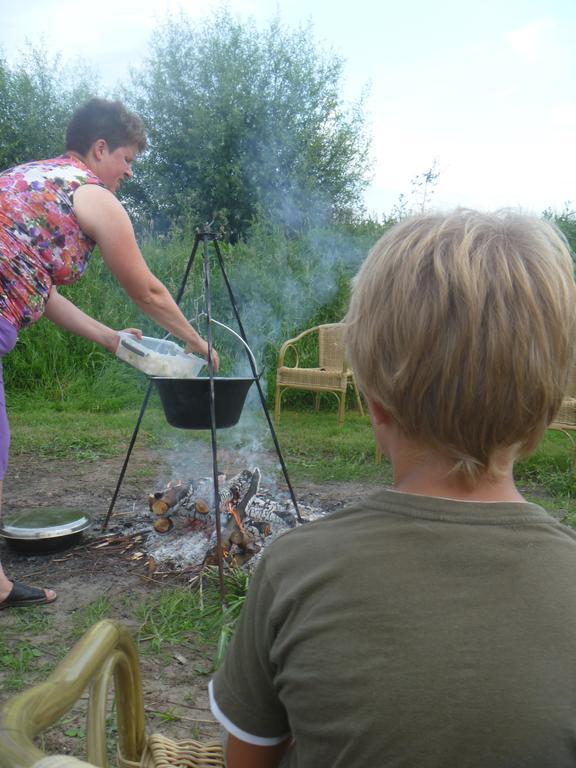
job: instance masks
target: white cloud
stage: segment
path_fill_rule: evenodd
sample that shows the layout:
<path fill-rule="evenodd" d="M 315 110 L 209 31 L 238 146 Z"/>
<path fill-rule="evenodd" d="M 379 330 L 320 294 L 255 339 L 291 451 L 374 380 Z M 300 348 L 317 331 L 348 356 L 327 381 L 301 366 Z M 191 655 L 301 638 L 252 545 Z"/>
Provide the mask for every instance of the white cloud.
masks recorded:
<path fill-rule="evenodd" d="M 168 14 L 176 15 L 183 10 L 188 17 L 202 17 L 216 4 L 216 0 L 117 0 L 99 0 L 98 7 L 90 13 L 90 34 L 86 34 L 86 9 L 84 4 L 74 0 L 58 0 L 51 5 L 49 13 L 37 0 L 20 3 L 8 0 L 8 5 L 2 8 L 2 22 L 5 27 L 0 33 L 1 42 L 6 52 L 15 59 L 28 40 L 33 46 L 43 42 L 54 52 L 58 51 L 73 58 L 79 54 L 97 59 L 100 66 L 110 54 L 118 59 L 123 51 L 145 51 L 148 39 L 153 30 Z M 10 32 L 9 36 L 5 34 L 7 28 Z"/>
<path fill-rule="evenodd" d="M 576 103 L 558 103 L 546 116 L 545 125 L 538 124 L 533 131 L 492 133 L 482 130 L 476 133 L 468 132 L 459 136 L 447 135 L 432 130 L 422 131 L 410 126 L 410 120 L 397 121 L 387 114 L 387 119 L 376 121 L 373 148 L 375 177 L 366 195 L 366 204 L 369 211 L 377 214 L 390 213 L 402 193 L 410 199 L 413 178 L 429 169 L 435 160 L 440 173 L 431 204 L 442 209 L 460 205 L 490 210 L 502 207 L 521 208 L 527 212 L 540 213 L 547 207 L 561 211 L 566 201 L 575 200 L 576 154 L 573 150 L 576 131 Z"/>
<path fill-rule="evenodd" d="M 556 24 L 552 20 L 546 19 L 536 20 L 510 32 L 506 33 L 506 38 L 513 51 L 523 58 L 529 61 L 536 61 L 542 57 L 548 47 L 550 31 L 556 28 Z"/>
<path fill-rule="evenodd" d="M 557 128 L 569 130 L 576 132 L 576 102 L 563 102 L 553 106 L 550 111 L 549 116 L 551 124 Z M 574 138 L 576 141 L 576 134 Z"/>

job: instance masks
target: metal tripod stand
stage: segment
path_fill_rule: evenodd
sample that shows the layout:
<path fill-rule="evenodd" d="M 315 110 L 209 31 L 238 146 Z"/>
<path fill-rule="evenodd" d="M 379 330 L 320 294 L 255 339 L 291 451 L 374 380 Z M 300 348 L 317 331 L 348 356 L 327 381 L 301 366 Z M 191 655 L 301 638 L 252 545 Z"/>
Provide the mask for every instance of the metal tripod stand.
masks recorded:
<path fill-rule="evenodd" d="M 212 318 L 210 276 L 209 243 L 213 244 L 219 266 L 221 270 L 248 359 L 278 457 L 296 514 L 298 520 L 302 522 L 297 502 L 289 477 L 252 355 L 248 353 L 249 347 L 232 288 L 226 272 L 218 241 L 218 235 L 211 230 L 210 225 L 206 224 L 196 230 L 194 244 L 175 300 L 178 305 L 182 299 L 194 262 L 198 247 L 203 244 L 203 274 L 207 321 L 208 369 L 210 382 L 209 395 L 214 494 L 214 500 L 220 585 L 220 590 L 222 598 L 224 593 L 222 552 L 221 541 L 221 520 L 219 498 L 217 434 L 216 426 L 214 384 L 214 371 L 212 363 Z M 147 387 L 127 452 L 102 529 L 106 529 L 117 499 L 153 387 L 153 383 L 151 379 Z"/>

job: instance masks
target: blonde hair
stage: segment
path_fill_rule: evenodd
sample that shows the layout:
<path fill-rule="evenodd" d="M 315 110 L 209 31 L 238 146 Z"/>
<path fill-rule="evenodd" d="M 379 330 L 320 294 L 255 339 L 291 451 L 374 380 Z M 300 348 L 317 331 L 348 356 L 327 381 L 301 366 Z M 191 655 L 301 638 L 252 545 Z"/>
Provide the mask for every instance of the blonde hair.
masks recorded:
<path fill-rule="evenodd" d="M 569 247 L 557 228 L 543 220 L 505 211 L 492 214 L 460 209 L 448 215 L 428 215 L 405 220 L 389 229 L 374 246 L 355 279 L 347 319 L 347 353 L 361 388 L 394 418 L 404 435 L 454 461 L 454 469 L 474 484 L 482 472 L 497 473 L 496 455 L 504 449 L 515 458 L 532 452 L 560 405 L 572 360 L 576 312 L 576 290 Z"/>

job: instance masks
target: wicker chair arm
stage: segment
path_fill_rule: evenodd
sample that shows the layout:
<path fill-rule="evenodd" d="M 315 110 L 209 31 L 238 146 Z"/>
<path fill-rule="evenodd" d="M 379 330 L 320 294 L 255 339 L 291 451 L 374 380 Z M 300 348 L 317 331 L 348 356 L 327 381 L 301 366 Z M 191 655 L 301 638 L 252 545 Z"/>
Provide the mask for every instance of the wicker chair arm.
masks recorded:
<path fill-rule="evenodd" d="M 289 349 L 293 349 L 296 355 L 296 362 L 294 367 L 298 367 L 299 361 L 299 355 L 297 346 L 296 346 L 299 341 L 306 336 L 318 331 L 318 327 L 314 327 L 305 330 L 295 337 L 287 340 L 283 343 L 279 351 L 278 362 L 278 368 L 283 367 L 286 354 Z"/>
<path fill-rule="evenodd" d="M 34 737 L 56 722 L 75 704 L 89 684 L 93 684 L 89 702 L 88 719 L 88 759 L 90 764 L 105 767 L 107 763 L 104 730 L 106 693 L 110 679 L 114 675 L 117 707 L 119 744 L 121 752 L 131 759 L 138 760 L 145 746 L 144 706 L 137 649 L 127 629 L 116 621 L 104 620 L 93 626 L 76 644 L 44 682 L 27 690 L 7 701 L 0 711 L 0 768 L 30 768 L 47 757 L 34 743 Z M 71 763 L 61 768 L 75 768 Z M 95 732 L 102 729 L 101 739 Z"/>
<path fill-rule="evenodd" d="M 278 364 L 278 368 L 285 366 L 285 357 L 289 350 L 293 350 L 295 354 L 295 361 L 294 365 L 289 367 L 299 367 L 299 353 L 297 347 L 290 341 L 286 341 L 282 346 L 279 353 Z"/>

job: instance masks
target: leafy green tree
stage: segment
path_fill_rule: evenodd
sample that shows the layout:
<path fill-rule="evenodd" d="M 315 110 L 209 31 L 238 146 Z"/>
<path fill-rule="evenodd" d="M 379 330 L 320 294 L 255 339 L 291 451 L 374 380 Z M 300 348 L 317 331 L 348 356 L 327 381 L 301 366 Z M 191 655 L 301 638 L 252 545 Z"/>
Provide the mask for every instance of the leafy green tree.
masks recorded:
<path fill-rule="evenodd" d="M 576 263 L 576 213 L 567 203 L 563 211 L 559 213 L 548 210 L 544 212 L 544 216 L 554 222 L 564 234 L 571 248 L 573 259 Z"/>
<path fill-rule="evenodd" d="M 151 147 L 138 166 L 138 182 L 130 190 L 137 209 L 165 227 L 176 220 L 209 221 L 215 218 L 227 227 L 233 239 L 243 236 L 259 213 L 294 232 L 362 210 L 361 196 L 368 182 L 367 172 L 369 142 L 365 134 L 361 102 L 346 110 L 340 95 L 343 63 L 338 57 L 321 53 L 315 46 L 310 27 L 287 32 L 276 18 L 261 32 L 254 23 L 235 20 L 227 10 L 220 10 L 197 26 L 186 16 L 168 20 L 154 33 L 149 56 L 141 70 L 133 73 L 124 97 L 147 123 Z"/>
<path fill-rule="evenodd" d="M 63 66 L 59 56 L 51 58 L 45 50 L 31 47 L 14 67 L 10 67 L 5 59 L 0 57 L 0 170 L 18 163 L 57 155 L 63 151 L 65 128 L 72 113 L 81 103 L 94 94 L 93 89 L 97 84 L 92 73 L 81 64 L 71 67 Z"/>

